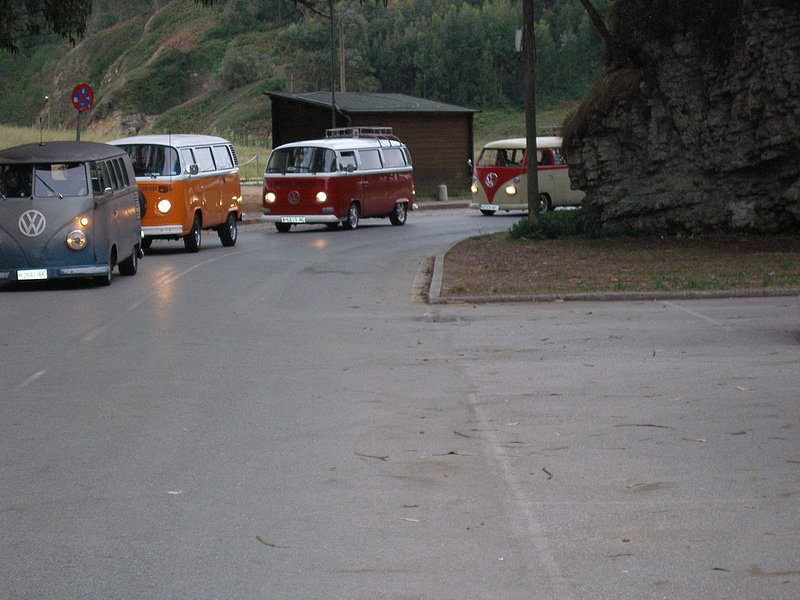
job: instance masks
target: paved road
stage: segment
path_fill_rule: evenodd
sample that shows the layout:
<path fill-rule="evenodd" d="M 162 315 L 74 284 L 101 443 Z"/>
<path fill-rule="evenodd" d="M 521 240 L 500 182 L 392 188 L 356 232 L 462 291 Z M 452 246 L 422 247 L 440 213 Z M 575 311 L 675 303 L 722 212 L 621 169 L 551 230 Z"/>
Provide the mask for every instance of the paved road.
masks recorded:
<path fill-rule="evenodd" d="M 185 255 L 177 244 L 157 244 L 135 278 L 116 278 L 110 288 L 54 285 L 43 289 L 0 290 L 4 330 L 0 348 L 0 440 L 0 599 L 79 598 L 116 599 L 361 599 L 796 598 L 800 592 L 800 406 L 798 392 L 800 312 L 795 298 L 688 301 L 425 306 L 414 297 L 422 261 L 461 237 L 504 227 L 509 222 L 457 212 L 413 214 L 404 228 L 369 222 L 355 233 L 303 228 L 284 236 L 265 226 L 247 226 L 233 250 L 207 235 L 200 254 Z"/>

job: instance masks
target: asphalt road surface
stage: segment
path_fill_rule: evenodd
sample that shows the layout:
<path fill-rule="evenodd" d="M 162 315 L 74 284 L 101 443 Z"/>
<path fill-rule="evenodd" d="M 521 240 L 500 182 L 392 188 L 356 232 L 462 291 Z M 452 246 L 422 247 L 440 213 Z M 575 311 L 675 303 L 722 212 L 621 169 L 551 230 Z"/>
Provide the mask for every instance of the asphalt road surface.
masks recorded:
<path fill-rule="evenodd" d="M 367 220 L 354 233 L 302 226 L 286 235 L 261 225 L 242 227 L 236 247 L 222 248 L 214 233 L 205 233 L 200 253 L 186 254 L 178 242 L 156 242 L 136 277 L 116 277 L 108 289 L 73 283 L 0 288 L 0 445 L 0 599 L 195 600 L 261 599 L 336 600 L 797 599 L 800 594 L 800 309 L 796 298 L 639 302 L 425 305 L 417 297 L 424 260 L 462 237 L 507 228 L 512 220 L 448 211 L 412 214 L 404 228 Z"/>

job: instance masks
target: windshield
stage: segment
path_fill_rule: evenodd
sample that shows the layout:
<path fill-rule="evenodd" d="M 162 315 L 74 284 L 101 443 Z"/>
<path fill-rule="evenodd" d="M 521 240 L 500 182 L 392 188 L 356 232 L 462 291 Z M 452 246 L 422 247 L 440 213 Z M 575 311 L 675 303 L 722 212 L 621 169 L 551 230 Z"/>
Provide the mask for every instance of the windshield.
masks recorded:
<path fill-rule="evenodd" d="M 0 194 L 4 198 L 20 198 L 25 197 L 30 198 L 32 194 L 32 165 L 18 165 L 0 165 Z"/>
<path fill-rule="evenodd" d="M 54 163 L 52 164 L 40 164 L 34 165 L 33 184 L 33 195 L 37 197 L 56 197 L 60 198 L 68 196 L 85 196 L 88 192 L 86 170 L 83 163 Z"/>
<path fill-rule="evenodd" d="M 524 149 L 518 148 L 508 148 L 504 149 L 488 148 L 484 148 L 477 163 L 478 166 L 487 167 L 492 166 L 505 167 L 524 166 Z"/>
<path fill-rule="evenodd" d="M 180 165 L 177 152 L 173 147 L 151 144 L 132 144 L 120 146 L 129 154 L 134 168 L 134 174 L 138 177 L 176 176 L 180 174 Z"/>
<path fill-rule="evenodd" d="M 266 169 L 266 173 L 311 172 L 315 173 L 326 172 L 332 172 L 336 170 L 335 153 L 329 149 L 314 147 L 294 147 L 275 150 L 271 156 Z"/>

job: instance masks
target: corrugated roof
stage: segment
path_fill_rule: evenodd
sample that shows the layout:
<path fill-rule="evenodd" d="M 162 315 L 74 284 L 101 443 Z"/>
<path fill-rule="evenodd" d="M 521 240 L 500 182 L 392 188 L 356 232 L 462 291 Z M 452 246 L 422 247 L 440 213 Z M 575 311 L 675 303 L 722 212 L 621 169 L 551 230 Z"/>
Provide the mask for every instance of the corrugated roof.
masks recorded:
<path fill-rule="evenodd" d="M 471 112 L 478 112 L 477 110 L 396 93 L 335 93 L 335 100 L 337 108 L 342 111 L 352 113 L 375 112 L 446 112 L 450 113 Z M 320 106 L 331 107 L 331 92 L 290 93 L 265 92 L 272 98 L 281 98 Z"/>

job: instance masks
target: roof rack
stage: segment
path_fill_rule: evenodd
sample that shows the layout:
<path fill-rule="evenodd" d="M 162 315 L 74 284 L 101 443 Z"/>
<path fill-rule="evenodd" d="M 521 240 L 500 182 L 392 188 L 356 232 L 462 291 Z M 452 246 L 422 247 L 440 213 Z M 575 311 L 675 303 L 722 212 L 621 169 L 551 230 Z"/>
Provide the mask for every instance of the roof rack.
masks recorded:
<path fill-rule="evenodd" d="M 344 128 L 336 128 L 326 129 L 326 138 L 355 137 L 365 137 L 383 139 L 389 139 L 399 141 L 397 137 L 393 135 L 391 127 L 348 127 Z"/>

